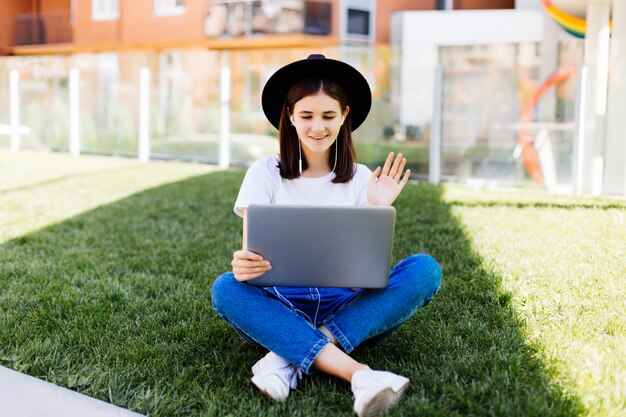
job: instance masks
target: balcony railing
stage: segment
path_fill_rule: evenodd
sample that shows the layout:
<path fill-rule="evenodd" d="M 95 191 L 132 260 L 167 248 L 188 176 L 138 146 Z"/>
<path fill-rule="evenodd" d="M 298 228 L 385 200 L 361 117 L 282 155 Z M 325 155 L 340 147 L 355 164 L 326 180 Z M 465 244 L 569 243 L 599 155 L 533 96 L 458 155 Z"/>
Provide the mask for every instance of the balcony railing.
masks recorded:
<path fill-rule="evenodd" d="M 50 13 L 28 14 L 21 14 L 16 16 L 15 23 L 14 46 L 27 45 L 40 45 L 72 42 L 72 31 L 70 19 L 70 12 L 52 12 Z"/>
<path fill-rule="evenodd" d="M 322 35 L 329 35 L 331 31 L 332 5 L 329 1 L 319 0 L 210 0 L 206 6 L 204 26 L 205 37 L 242 36 L 260 34 L 275 34 L 298 33 Z"/>

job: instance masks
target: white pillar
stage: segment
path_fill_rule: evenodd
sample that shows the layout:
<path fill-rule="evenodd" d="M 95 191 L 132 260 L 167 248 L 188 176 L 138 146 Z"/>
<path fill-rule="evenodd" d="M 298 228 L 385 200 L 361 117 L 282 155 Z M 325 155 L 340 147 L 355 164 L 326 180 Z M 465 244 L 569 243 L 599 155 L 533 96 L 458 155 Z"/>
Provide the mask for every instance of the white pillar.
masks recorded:
<path fill-rule="evenodd" d="M 584 111 L 586 122 L 584 138 L 579 147 L 581 164 L 578 168 L 582 181 L 581 192 L 590 193 L 602 189 L 602 177 L 598 177 L 603 171 L 600 167 L 603 163 L 606 128 L 606 108 L 608 73 L 610 28 L 609 28 L 611 0 L 589 0 L 587 5 L 585 47 L 585 63 L 588 69 L 587 98 Z"/>
<path fill-rule="evenodd" d="M 72 156 L 79 156 L 81 147 L 80 144 L 80 74 L 78 69 L 72 68 L 69 73 L 69 107 L 70 111 L 69 118 L 70 118 L 69 123 L 70 136 L 69 151 Z"/>
<path fill-rule="evenodd" d="M 218 164 L 221 169 L 228 169 L 230 162 L 229 142 L 230 130 L 230 107 L 231 85 L 231 81 L 230 62 L 228 52 L 223 52 L 223 59 L 221 71 L 220 88 L 220 136 L 218 150 Z"/>
<path fill-rule="evenodd" d="M 434 87 L 434 101 L 432 125 L 430 133 L 429 156 L 429 183 L 438 184 L 441 178 L 441 163 L 442 141 L 442 128 L 443 96 L 443 69 L 440 64 L 435 68 Z"/>
<path fill-rule="evenodd" d="M 20 147 L 20 111 L 19 88 L 19 71 L 14 69 L 10 71 L 9 81 L 10 101 L 10 113 L 11 135 L 11 149 L 14 151 L 18 151 Z"/>
<path fill-rule="evenodd" d="M 583 168 L 583 157 L 582 146 L 585 142 L 586 124 L 586 115 L 587 91 L 587 67 L 583 64 L 579 64 L 577 73 L 576 88 L 575 121 L 574 138 L 572 161 L 572 178 L 573 192 L 578 195 L 582 194 L 583 184 Z"/>
<path fill-rule="evenodd" d="M 150 85 L 150 70 L 147 68 L 141 68 L 140 72 L 139 105 L 139 121 L 138 144 L 138 159 L 142 162 L 148 162 L 150 158 L 150 119 L 149 115 L 150 111 L 149 101 Z"/>
<path fill-rule="evenodd" d="M 604 177 L 604 192 L 611 194 L 626 195 L 626 119 L 625 115 L 626 103 L 626 1 L 620 0 L 614 0 L 612 13 L 613 29 L 611 40 L 611 75 L 609 83 L 607 118 L 607 130 Z"/>

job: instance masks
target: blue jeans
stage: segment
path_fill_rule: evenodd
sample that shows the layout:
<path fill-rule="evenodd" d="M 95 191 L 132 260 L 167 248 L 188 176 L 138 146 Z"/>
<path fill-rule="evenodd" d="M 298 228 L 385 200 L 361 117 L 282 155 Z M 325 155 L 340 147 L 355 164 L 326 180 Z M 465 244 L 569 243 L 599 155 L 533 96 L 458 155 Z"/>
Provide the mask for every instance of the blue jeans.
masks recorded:
<path fill-rule="evenodd" d="M 262 345 L 301 369 L 306 373 L 311 373 L 310 368 L 319 353 L 331 340 L 317 328 L 323 325 L 327 327 L 345 352 L 349 353 L 363 342 L 376 342 L 382 340 L 407 320 L 419 309 L 429 303 L 439 289 L 441 282 L 441 270 L 438 264 L 431 256 L 419 254 L 408 257 L 395 265 L 390 274 L 388 286 L 383 289 L 352 290 L 336 288 L 321 288 L 275 287 L 261 288 L 236 280 L 232 272 L 225 273 L 216 279 L 212 287 L 212 304 L 217 313 L 228 322 L 239 335 L 248 342 Z"/>

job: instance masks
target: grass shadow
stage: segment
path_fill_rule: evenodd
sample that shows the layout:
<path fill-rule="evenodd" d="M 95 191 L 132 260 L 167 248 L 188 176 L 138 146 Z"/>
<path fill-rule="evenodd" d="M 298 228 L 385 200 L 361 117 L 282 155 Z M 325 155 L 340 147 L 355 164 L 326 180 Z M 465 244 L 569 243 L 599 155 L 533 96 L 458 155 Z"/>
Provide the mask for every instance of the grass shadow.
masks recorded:
<path fill-rule="evenodd" d="M 240 220 L 231 210 L 243 173 L 237 172 L 208 174 L 149 190 L 0 246 L 0 364 L 130 409 L 153 416 L 212 415 L 314 416 L 352 415 L 349 385 L 318 373 L 304 381 L 286 402 L 274 404 L 257 393 L 249 381 L 250 367 L 264 351 L 246 346 L 210 307 L 210 283 L 229 266 L 232 251 L 241 245 Z M 524 327 L 507 293 L 501 290 L 499 277 L 483 267 L 464 230 L 442 198 L 442 188 L 427 185 L 408 186 L 396 204 L 398 215 L 394 253 L 396 260 L 417 252 L 431 253 L 441 263 L 444 273 L 443 288 L 434 301 L 379 347 L 357 350 L 354 356 L 376 368 L 400 372 L 413 380 L 408 397 L 391 415 L 450 416 L 574 416 L 585 413 L 578 399 L 567 396 L 550 378 L 551 371 L 542 360 L 540 350 L 524 341 Z"/>

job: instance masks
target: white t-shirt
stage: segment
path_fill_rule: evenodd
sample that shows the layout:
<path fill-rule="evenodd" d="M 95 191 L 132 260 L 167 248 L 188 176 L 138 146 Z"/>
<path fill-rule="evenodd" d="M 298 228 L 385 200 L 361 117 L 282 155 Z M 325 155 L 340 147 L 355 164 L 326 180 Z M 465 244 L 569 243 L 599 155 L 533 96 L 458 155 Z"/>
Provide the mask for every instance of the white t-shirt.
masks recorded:
<path fill-rule="evenodd" d="M 246 208 L 251 204 L 329 205 L 361 206 L 367 203 L 367 184 L 371 175 L 370 169 L 361 164 L 356 164 L 356 174 L 349 182 L 335 184 L 331 182 L 335 175 L 334 171 L 320 178 L 309 178 L 301 177 L 290 180 L 281 177 L 277 166 L 279 161 L 279 156 L 272 156 L 257 161 L 248 169 L 240 189 L 234 208 L 235 213 L 242 217 L 242 208 Z"/>

